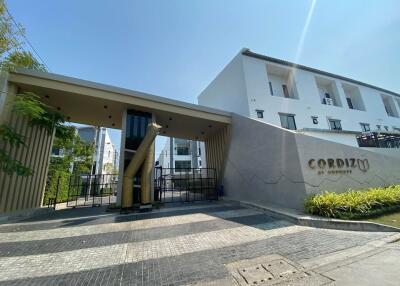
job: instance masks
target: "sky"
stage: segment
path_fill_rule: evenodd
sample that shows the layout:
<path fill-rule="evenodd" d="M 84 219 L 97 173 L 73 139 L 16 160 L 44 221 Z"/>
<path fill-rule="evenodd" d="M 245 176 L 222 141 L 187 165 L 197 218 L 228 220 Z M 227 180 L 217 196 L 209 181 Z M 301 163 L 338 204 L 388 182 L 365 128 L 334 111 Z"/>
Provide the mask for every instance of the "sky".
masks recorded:
<path fill-rule="evenodd" d="M 400 93 L 400 0 L 259 0 L 167 0 L 56 0 L 27 1 L 23 0 L 6 0 L 9 10 L 16 20 L 25 27 L 26 35 L 48 67 L 51 72 L 154 94 L 191 103 L 197 103 L 197 96 L 244 46 L 255 52 L 312 67 L 359 80 Z M 111 136 L 114 144 L 119 146 L 120 133 L 113 129 Z M 163 141 L 158 139 L 156 153 L 160 152 Z"/>

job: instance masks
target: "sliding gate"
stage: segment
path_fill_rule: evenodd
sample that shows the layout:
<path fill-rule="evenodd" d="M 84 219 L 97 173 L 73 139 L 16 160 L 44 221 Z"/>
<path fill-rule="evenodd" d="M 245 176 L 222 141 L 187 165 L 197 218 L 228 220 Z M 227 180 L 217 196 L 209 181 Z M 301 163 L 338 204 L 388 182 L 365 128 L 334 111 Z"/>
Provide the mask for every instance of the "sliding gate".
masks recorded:
<path fill-rule="evenodd" d="M 187 168 L 183 169 L 173 168 L 167 168 L 155 167 L 155 199 L 163 203 L 180 202 L 189 202 L 207 200 L 218 200 L 216 169 L 212 168 Z"/>

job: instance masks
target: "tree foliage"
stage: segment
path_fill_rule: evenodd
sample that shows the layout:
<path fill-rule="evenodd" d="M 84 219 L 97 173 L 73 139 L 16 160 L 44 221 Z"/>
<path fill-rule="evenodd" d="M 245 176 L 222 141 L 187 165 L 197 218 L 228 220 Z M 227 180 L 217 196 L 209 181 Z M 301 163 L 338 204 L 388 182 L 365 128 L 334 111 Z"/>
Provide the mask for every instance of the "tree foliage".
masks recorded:
<path fill-rule="evenodd" d="M 0 0 L 0 72 L 7 72 L 16 68 L 21 67 L 43 71 L 47 69 L 28 52 L 21 49 L 23 42 L 21 38 L 23 34 L 23 29 L 17 23 L 16 26 L 8 12 L 3 0 Z M 19 116 L 28 120 L 29 124 L 39 126 L 45 128 L 50 134 L 55 129 L 61 128 L 64 118 L 59 112 L 41 102 L 40 97 L 32 92 L 23 92 L 16 95 L 14 99 L 9 103 L 12 112 Z M 13 157 L 9 150 L 12 148 L 21 148 L 25 147 L 25 138 L 17 132 L 13 128 L 10 124 L 6 123 L 0 125 L 0 170 L 10 175 L 14 173 L 18 175 L 26 176 L 32 174 L 33 170 L 24 165 Z"/>
<path fill-rule="evenodd" d="M 6 6 L 4 0 L 0 0 L 0 60 L 4 61 L 3 60 L 5 56 L 14 51 L 18 50 L 21 46 L 22 42 L 20 38 L 23 32 L 23 28 L 20 26 L 16 28 L 10 16 L 8 15 Z"/>
<path fill-rule="evenodd" d="M 10 70 L 14 70 L 19 67 L 20 67 L 37 70 L 42 71 L 46 71 L 46 70 L 45 66 L 38 61 L 32 54 L 31 52 L 27 51 L 21 51 L 17 50 L 10 53 L 10 54 L 5 57 L 2 63 L 2 69 L 10 71 Z"/>
<path fill-rule="evenodd" d="M 64 125 L 57 129 L 56 136 L 53 144 L 53 148 L 59 149 L 61 156 L 52 156 L 50 163 L 48 175 L 48 180 L 45 191 L 44 202 L 47 202 L 51 198 L 55 198 L 57 193 L 57 202 L 63 202 L 67 200 L 68 196 L 68 186 L 71 175 L 72 176 L 91 173 L 91 171 L 93 160 L 94 147 L 92 143 L 87 143 L 83 142 L 77 133 L 76 128 L 72 126 L 66 126 Z"/>

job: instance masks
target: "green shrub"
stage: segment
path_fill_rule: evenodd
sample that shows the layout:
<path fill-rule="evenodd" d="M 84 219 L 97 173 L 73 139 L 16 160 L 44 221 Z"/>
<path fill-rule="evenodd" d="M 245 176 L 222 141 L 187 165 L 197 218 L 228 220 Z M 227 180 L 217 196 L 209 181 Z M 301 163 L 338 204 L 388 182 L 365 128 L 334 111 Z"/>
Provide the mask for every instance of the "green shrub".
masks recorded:
<path fill-rule="evenodd" d="M 352 190 L 342 193 L 326 192 L 321 194 L 313 195 L 307 198 L 305 202 L 305 208 L 308 213 L 321 216 L 333 218 L 354 219 L 358 218 L 369 217 L 398 209 L 400 209 L 400 185 L 395 185 L 384 188 L 373 188 L 365 190 Z"/>

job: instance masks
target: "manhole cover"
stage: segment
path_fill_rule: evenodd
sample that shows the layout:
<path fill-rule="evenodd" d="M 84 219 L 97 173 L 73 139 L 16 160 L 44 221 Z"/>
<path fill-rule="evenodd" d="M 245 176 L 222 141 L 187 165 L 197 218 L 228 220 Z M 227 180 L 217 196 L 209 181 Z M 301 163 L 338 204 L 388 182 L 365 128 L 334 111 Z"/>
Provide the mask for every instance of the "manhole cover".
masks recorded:
<path fill-rule="evenodd" d="M 226 265 L 227 267 L 238 284 L 242 286 L 254 285 L 306 285 L 310 284 L 315 285 L 322 285 L 332 281 L 326 277 L 325 277 L 313 272 L 307 271 L 301 266 L 279 255 L 270 255 L 268 256 L 264 256 L 249 260 L 242 260 Z"/>
<path fill-rule="evenodd" d="M 257 284 L 261 284 L 269 280 L 271 280 L 275 277 L 261 264 L 256 264 L 256 265 L 248 267 L 239 268 L 238 270 L 239 274 L 243 277 L 247 284 L 251 284 L 255 285 Z"/>

